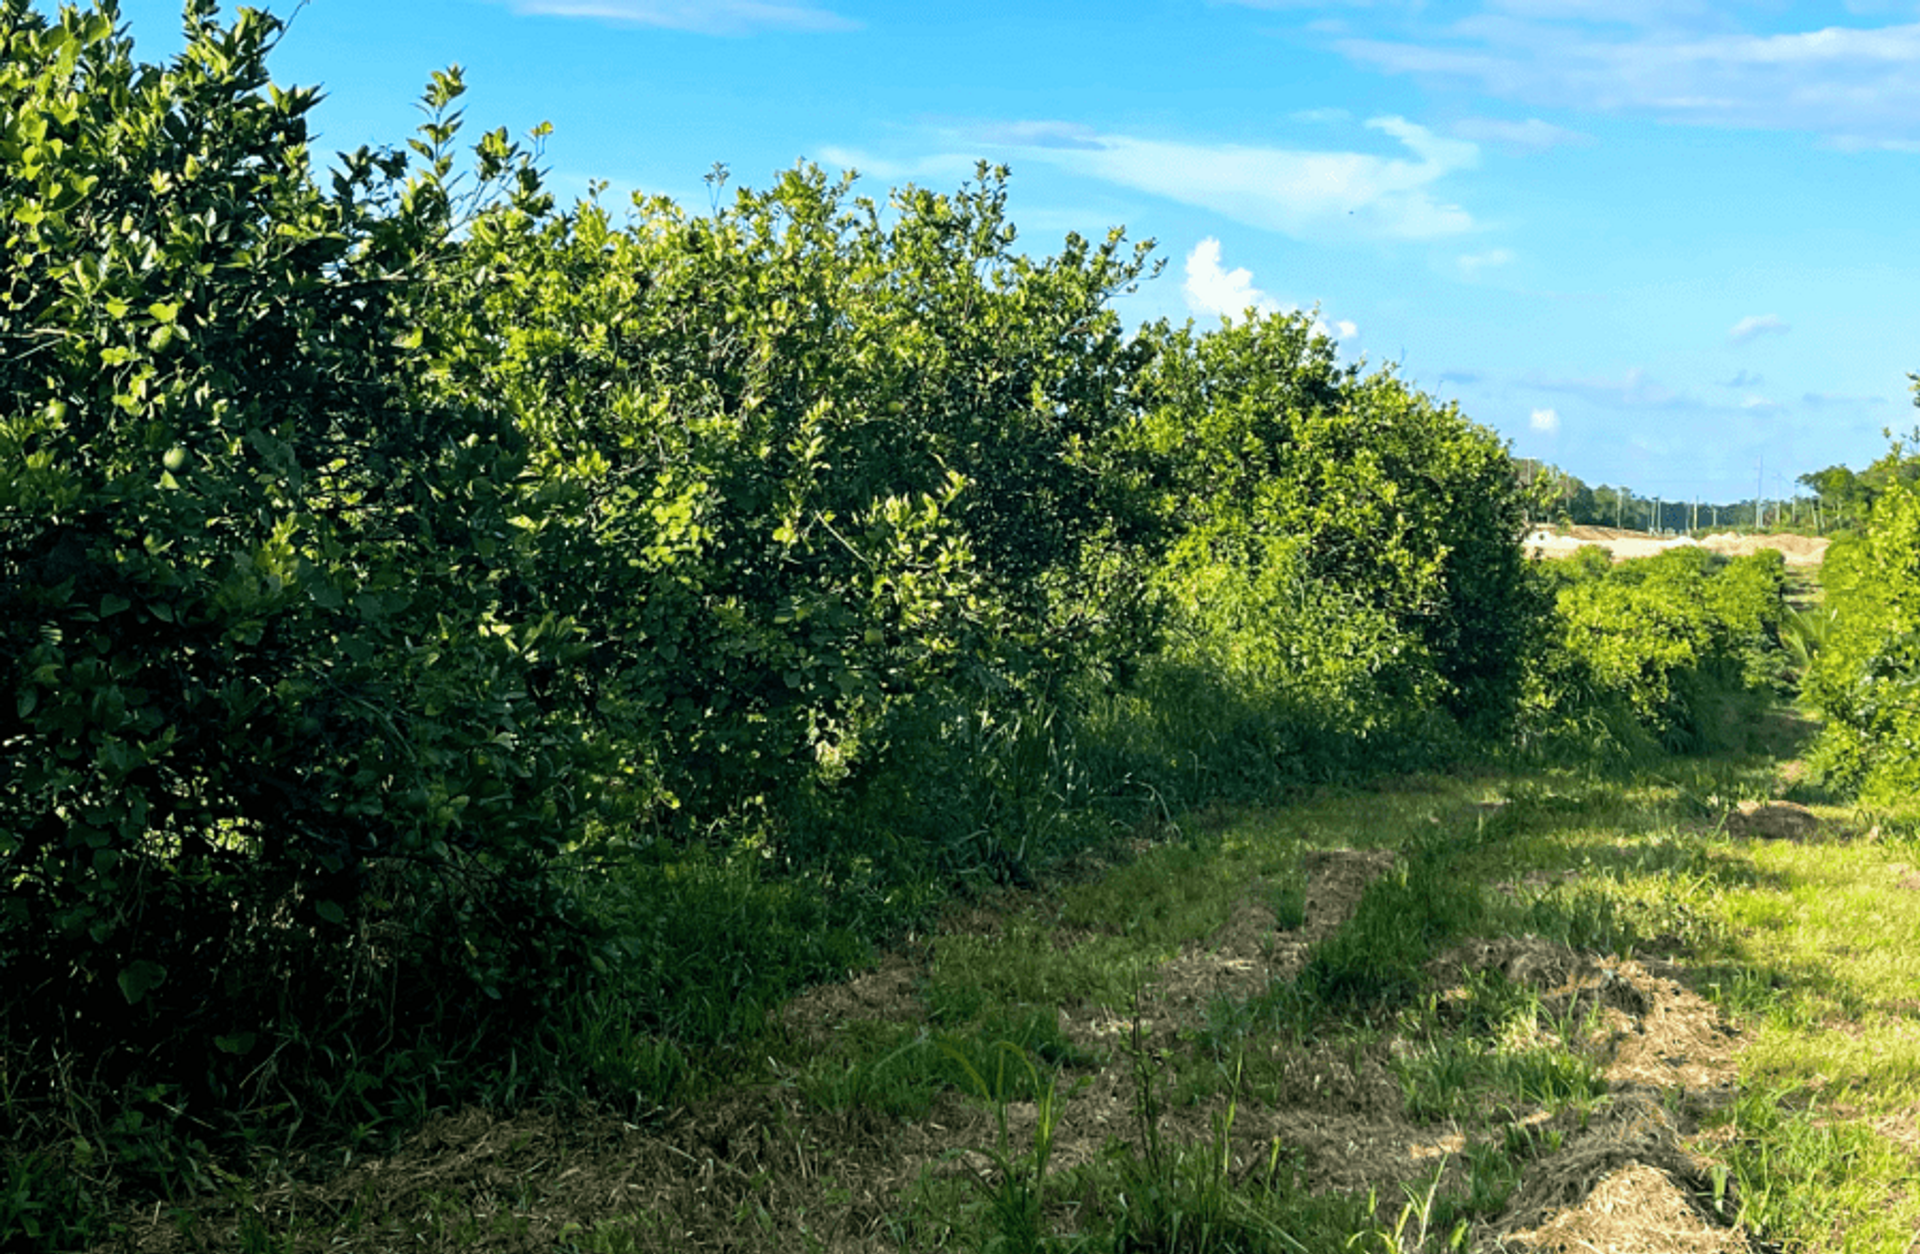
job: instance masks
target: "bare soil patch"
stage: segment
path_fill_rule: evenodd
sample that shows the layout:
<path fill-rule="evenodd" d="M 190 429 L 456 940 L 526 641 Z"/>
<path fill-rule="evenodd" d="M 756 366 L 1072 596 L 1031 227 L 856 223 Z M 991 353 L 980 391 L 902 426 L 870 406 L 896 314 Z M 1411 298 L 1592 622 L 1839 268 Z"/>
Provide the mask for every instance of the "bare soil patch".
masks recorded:
<path fill-rule="evenodd" d="M 854 1020 L 912 1021 L 925 1010 L 919 989 L 923 964 L 907 953 L 895 952 L 884 956 L 876 968 L 841 982 L 817 986 L 790 1000 L 783 1014 L 783 1022 L 805 1040 L 820 1043 Z"/>

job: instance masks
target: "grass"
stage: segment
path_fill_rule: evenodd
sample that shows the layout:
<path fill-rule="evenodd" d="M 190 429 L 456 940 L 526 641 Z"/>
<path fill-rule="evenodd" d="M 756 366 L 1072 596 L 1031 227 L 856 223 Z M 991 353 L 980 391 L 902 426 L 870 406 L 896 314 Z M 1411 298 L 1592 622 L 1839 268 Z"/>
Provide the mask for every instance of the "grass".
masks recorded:
<path fill-rule="evenodd" d="M 710 1248 L 1106 1251 L 1439 1251 L 1464 1247 L 1505 1217 L 1529 1178 L 1609 1118 L 1605 1006 L 1558 995 L 1542 980 L 1445 957 L 1467 939 L 1525 937 L 1590 953 L 1600 965 L 1663 959 L 1739 1028 L 1741 1049 L 1733 1099 L 1702 1106 L 1684 1131 L 1748 1231 L 1782 1249 L 1904 1251 L 1920 1225 L 1920 962 L 1920 845 L 1865 835 L 1853 814 L 1821 806 L 1822 834 L 1808 841 L 1750 841 L 1727 831 L 1731 802 L 1777 796 L 1780 744 L 1753 753 L 1672 761 L 1605 777 L 1571 769 L 1413 777 L 1375 788 L 1325 791 L 1272 810 L 1207 810 L 1102 870 L 963 910 L 906 952 L 913 976 L 884 1010 L 801 1031 L 759 1004 L 762 974 L 789 962 L 848 961 L 820 931 L 787 956 L 770 943 L 734 955 L 741 1006 L 712 1005 L 692 1036 L 590 1006 L 552 1034 L 609 1088 L 643 1095 L 622 1112 L 468 1116 L 412 1142 L 379 1174 L 234 1178 L 153 1227 L 119 1217 L 121 1244 L 154 1247 L 163 1227 L 211 1250 L 546 1248 L 612 1252 Z M 1360 891 L 1337 931 L 1318 925 L 1317 849 L 1391 849 L 1393 868 Z M 691 1044 L 723 1021 L 748 1025 L 741 1042 L 718 1054 Z M 1256 946 L 1228 951 L 1248 907 L 1269 912 Z M 671 891 L 751 895 L 751 887 L 708 876 Z M 0 1189 L 0 1217 L 21 1231 L 41 1217 L 11 1204 Z"/>

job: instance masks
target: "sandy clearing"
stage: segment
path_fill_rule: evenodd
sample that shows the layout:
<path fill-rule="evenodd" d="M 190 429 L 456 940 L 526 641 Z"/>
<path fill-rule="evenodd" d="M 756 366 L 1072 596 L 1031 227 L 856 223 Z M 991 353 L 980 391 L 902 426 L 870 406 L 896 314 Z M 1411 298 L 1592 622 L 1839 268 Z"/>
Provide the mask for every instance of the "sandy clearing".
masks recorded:
<path fill-rule="evenodd" d="M 1523 541 L 1529 558 L 1567 557 L 1590 544 L 1606 549 L 1615 561 L 1651 556 L 1678 547 L 1698 547 L 1729 556 L 1744 556 L 1766 549 L 1779 550 L 1789 566 L 1819 566 L 1830 542 L 1828 538 L 1785 534 L 1745 535 L 1732 532 L 1715 533 L 1697 540 L 1689 536 L 1660 536 L 1611 528 L 1579 526 L 1564 530 L 1537 528 Z"/>

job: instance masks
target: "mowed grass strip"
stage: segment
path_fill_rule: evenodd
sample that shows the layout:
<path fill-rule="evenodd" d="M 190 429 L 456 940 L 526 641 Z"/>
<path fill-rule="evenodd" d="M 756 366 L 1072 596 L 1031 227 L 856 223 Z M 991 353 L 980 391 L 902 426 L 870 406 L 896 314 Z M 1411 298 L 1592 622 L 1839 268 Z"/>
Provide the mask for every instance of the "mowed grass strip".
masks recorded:
<path fill-rule="evenodd" d="M 1719 1164 L 1746 1230 L 1782 1249 L 1906 1252 L 1920 1226 L 1919 1062 L 1920 847 L 1868 835 L 1849 811 L 1815 807 L 1820 829 L 1803 841 L 1748 839 L 1728 832 L 1733 806 L 1778 792 L 1772 758 L 1684 759 L 1612 776 L 1579 771 L 1417 777 L 1366 790 L 1327 791 L 1281 807 L 1188 815 L 1176 840 L 1138 846 L 1122 864 L 963 913 L 954 928 L 917 941 L 905 990 L 871 1018 L 843 1017 L 809 1038 L 772 1023 L 760 1067 L 710 1081 L 676 1127 L 704 1127 L 699 1108 L 771 1111 L 793 1164 L 835 1164 L 821 1179 L 781 1178 L 783 1160 L 767 1154 L 719 1211 L 694 1171 L 683 1186 L 662 1178 L 643 1207 L 531 1200 L 589 1161 L 563 1152 L 521 1180 L 507 1243 L 598 1251 L 672 1249 L 1444 1249 L 1498 1218 L 1533 1163 L 1555 1153 L 1613 1099 L 1583 1048 L 1590 1024 L 1555 1019 L 1536 992 L 1487 973 L 1449 1002 L 1425 975 L 1431 957 L 1463 937 L 1537 936 L 1595 954 L 1668 959 L 1741 1027 L 1739 1093 L 1705 1121 L 1693 1148 Z M 1297 909 L 1313 850 L 1391 848 L 1399 860 L 1298 972 L 1245 1000 L 1208 1004 L 1156 1045 L 1122 1036 L 1093 1047 L 1062 1035 L 1058 1013 L 1071 1005 L 1108 1007 L 1123 1018 L 1173 955 L 1204 947 L 1248 900 Z M 234 1222 L 226 1231 L 259 1248 L 353 1248 L 365 1233 L 409 1233 L 426 1248 L 461 1249 L 502 1240 L 498 1227 L 445 1222 L 482 1195 L 447 1164 L 431 1197 L 384 1196 L 346 1231 Z M 1335 1124 L 1377 1104 L 1429 1166 L 1426 1175 L 1332 1184 L 1288 1117 L 1316 1100 Z M 683 1146 L 689 1163 L 722 1160 L 702 1141 Z M 1089 1141 L 1088 1119 L 1105 1100 L 1103 1132 Z"/>
<path fill-rule="evenodd" d="M 1671 958 L 1690 971 L 1689 981 L 1741 1029 L 1738 1096 L 1705 1129 L 1700 1149 L 1726 1164 L 1748 1230 L 1773 1248 L 1906 1253 L 1920 1240 L 1920 842 L 1886 833 L 1848 808 L 1816 805 L 1797 814 L 1805 826 L 1793 839 L 1747 835 L 1739 806 L 1778 805 L 1783 787 L 1772 756 L 1676 759 L 1628 778 L 1535 777 L 1515 791 L 1534 800 L 1511 840 L 1487 847 L 1480 859 L 1502 931 L 1540 933 L 1584 949 Z"/>

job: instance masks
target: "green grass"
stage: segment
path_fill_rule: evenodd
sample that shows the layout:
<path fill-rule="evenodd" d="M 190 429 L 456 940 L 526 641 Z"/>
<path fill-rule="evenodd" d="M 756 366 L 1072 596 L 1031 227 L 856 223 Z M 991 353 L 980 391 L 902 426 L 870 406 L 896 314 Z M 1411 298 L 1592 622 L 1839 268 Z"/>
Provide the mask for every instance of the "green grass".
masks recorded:
<path fill-rule="evenodd" d="M 1488 850 L 1481 865 L 1487 877 L 1547 882 L 1490 898 L 1499 931 L 1531 932 L 1604 953 L 1651 952 L 1680 959 L 1695 986 L 1741 1026 L 1740 1097 L 1707 1133 L 1707 1143 L 1730 1167 L 1750 1230 L 1789 1249 L 1904 1252 L 1920 1227 L 1920 1160 L 1881 1131 L 1920 1110 L 1920 892 L 1900 886 L 1917 859 L 1910 844 L 1860 839 L 1861 823 L 1843 809 L 1815 807 L 1828 826 L 1812 843 L 1729 839 L 1712 820 L 1732 798 L 1769 796 L 1774 762 L 1762 755 L 1677 761 L 1669 770 L 1642 770 L 1634 780 L 1561 782 L 1564 798 L 1533 805 L 1548 821 L 1518 820 L 1511 840 Z M 1463 1066 L 1460 1082 L 1438 1090 L 1459 1092 L 1473 1071 Z"/>
<path fill-rule="evenodd" d="M 629 904 L 769 911 L 781 925 L 749 947 L 708 958 L 751 968 L 731 975 L 740 1006 L 715 1003 L 669 1033 L 647 1004 L 580 1002 L 550 1033 L 599 1092 L 629 1092 L 642 1118 L 660 1117 L 661 1102 L 731 1101 L 759 1086 L 778 1125 L 754 1144 L 791 1147 L 714 1203 L 670 1196 L 610 1209 L 568 1211 L 565 1227 L 524 1227 L 538 1204 L 471 1210 L 455 1183 L 293 1220 L 234 1219 L 208 1247 L 301 1250 L 389 1238 L 436 1250 L 551 1237 L 555 1248 L 613 1252 L 674 1249 L 690 1224 L 721 1224 L 738 1248 L 829 1249 L 857 1224 L 913 1250 L 1107 1253 L 1353 1250 L 1395 1254 L 1452 1249 L 1473 1223 L 1497 1218 L 1530 1167 L 1610 1101 L 1587 1015 L 1495 971 L 1470 971 L 1443 990 L 1431 962 L 1462 939 L 1528 934 L 1598 954 L 1669 958 L 1742 1029 L 1738 1098 L 1703 1125 L 1695 1148 L 1721 1165 L 1748 1230 L 1783 1249 L 1903 1252 L 1920 1224 L 1920 1174 L 1914 1148 L 1885 1134 L 1920 1111 L 1920 923 L 1920 849 L 1909 841 L 1863 838 L 1853 815 L 1822 807 L 1829 833 L 1808 844 L 1731 839 L 1720 819 L 1732 800 L 1776 794 L 1775 758 L 1762 753 L 1683 759 L 1602 775 L 1576 770 L 1418 777 L 1368 789 L 1326 790 L 1282 807 L 1188 815 L 1178 836 L 1104 872 L 1019 896 L 1017 910 L 919 940 L 911 998 L 815 1039 L 773 1028 L 765 991 L 797 970 L 857 959 L 855 932 L 773 898 L 747 874 L 708 867 L 634 894 Z M 1307 853 L 1329 847 L 1394 848 L 1396 869 L 1371 884 L 1345 926 L 1314 945 L 1297 977 L 1184 1011 L 1175 1031 L 1086 1046 L 1062 1031 L 1061 1010 L 1137 1008 L 1167 958 L 1212 936 L 1247 899 L 1274 909 L 1277 940 L 1304 921 Z M 1361 1189 L 1324 1187 L 1309 1156 L 1283 1139 L 1248 1140 L 1265 1113 L 1320 1102 L 1335 1113 L 1375 1103 L 1456 1144 L 1450 1169 Z M 970 1157 L 939 1160 L 884 1191 L 888 1130 L 933 1120 L 968 1128 Z M 716 1052 L 692 1044 L 732 1022 L 743 1042 Z M 1092 1092 L 1118 1074 L 1126 1107 L 1097 1106 Z M 685 920 L 659 926 L 668 947 L 700 943 Z M 818 1179 L 791 1175 L 793 1163 L 817 1163 Z M 48 1165 L 7 1159 L 14 1176 Z"/>

